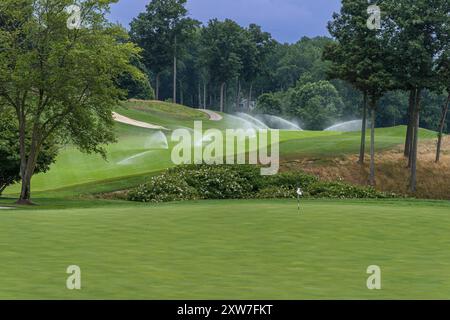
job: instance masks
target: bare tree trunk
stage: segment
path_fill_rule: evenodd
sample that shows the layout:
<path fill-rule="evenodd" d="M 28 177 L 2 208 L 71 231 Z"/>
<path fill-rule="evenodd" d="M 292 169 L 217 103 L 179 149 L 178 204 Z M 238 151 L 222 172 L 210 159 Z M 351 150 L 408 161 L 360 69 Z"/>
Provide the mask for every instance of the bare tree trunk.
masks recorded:
<path fill-rule="evenodd" d="M 174 50 L 173 69 L 173 103 L 177 103 L 177 38 L 175 35 L 174 44 Z"/>
<path fill-rule="evenodd" d="M 206 102 L 207 97 L 207 93 L 206 82 L 204 82 L 203 87 L 203 104 L 204 102 L 203 108 L 206 109 L 207 107 L 207 100 Z"/>
<path fill-rule="evenodd" d="M 361 138 L 360 151 L 359 162 L 360 164 L 364 164 L 365 156 L 365 148 L 366 134 L 367 114 L 367 92 L 364 92 L 363 105 L 363 117 L 361 133 Z"/>
<path fill-rule="evenodd" d="M 32 204 L 31 199 L 31 187 L 30 189 L 31 181 L 31 177 L 27 175 L 26 175 L 22 178 L 21 191 L 20 196 L 16 203 L 20 205 L 30 205 Z"/>
<path fill-rule="evenodd" d="M 411 129 L 409 140 L 408 163 L 407 167 L 411 169 L 413 158 L 413 145 L 415 132 L 416 128 L 415 124 L 416 122 L 416 105 L 419 93 L 419 91 L 417 88 L 412 91 L 414 92 L 411 103 L 412 103 L 412 108 L 410 117 L 411 117 L 410 121 L 411 121 Z"/>
<path fill-rule="evenodd" d="M 201 88 L 201 84 L 199 80 L 198 87 L 198 108 L 201 109 L 202 109 L 203 106 L 202 105 Z"/>
<path fill-rule="evenodd" d="M 376 109 L 376 101 L 372 101 L 371 104 L 371 136 L 370 155 L 371 159 L 370 160 L 370 169 L 369 184 L 374 187 L 376 183 L 375 178 L 375 123 L 376 117 L 375 119 Z"/>
<path fill-rule="evenodd" d="M 159 100 L 159 96 L 160 80 L 160 74 L 162 73 L 157 73 L 156 78 L 156 91 L 155 89 L 156 93 L 155 91 L 156 100 Z"/>
<path fill-rule="evenodd" d="M 173 103 L 177 103 L 177 60 L 176 56 L 174 56 L 173 69 L 174 69 L 173 72 Z"/>
<path fill-rule="evenodd" d="M 411 90 L 410 92 L 409 101 L 408 118 L 409 116 L 407 127 L 406 137 L 405 140 L 404 155 L 405 157 L 409 157 L 411 148 L 413 128 L 413 121 L 414 121 L 413 117 L 415 102 L 416 90 Z"/>
<path fill-rule="evenodd" d="M 250 85 L 248 97 L 247 106 L 247 111 L 251 110 L 250 109 L 250 104 L 252 97 L 253 83 L 250 84 Z"/>
<path fill-rule="evenodd" d="M 225 83 L 224 81 L 221 85 L 220 92 L 220 112 L 223 112 L 224 110 L 224 93 Z"/>
<path fill-rule="evenodd" d="M 30 148 L 30 153 L 26 162 L 25 170 L 21 171 L 21 179 L 22 181 L 20 197 L 16 203 L 20 205 L 32 205 L 31 196 L 31 179 L 34 173 L 36 167 L 37 159 L 40 149 L 40 142 L 37 141 L 37 137 L 33 136 Z"/>
<path fill-rule="evenodd" d="M 21 106 L 17 108 L 17 113 L 19 121 L 19 135 L 20 157 L 20 170 L 21 184 L 22 182 L 21 188 L 21 192 L 17 204 L 31 204 L 30 197 L 31 197 L 30 190 L 30 185 L 31 177 L 28 177 L 27 174 L 28 160 L 26 154 L 26 147 L 25 143 L 26 137 L 26 118 L 22 107 Z"/>
<path fill-rule="evenodd" d="M 225 109 L 228 105 L 228 87 L 226 83 L 225 82 L 224 91 L 224 112 L 225 110 Z"/>
<path fill-rule="evenodd" d="M 440 160 L 441 147 L 442 143 L 443 131 L 445 125 L 445 121 L 447 116 L 448 110 L 448 106 L 450 102 L 450 92 L 447 99 L 447 100 L 443 107 L 440 123 L 439 129 L 437 146 L 436 157 L 436 162 L 437 164 Z"/>
<path fill-rule="evenodd" d="M 184 105 L 184 97 L 183 92 L 182 81 L 180 81 L 180 101 L 181 105 Z"/>
<path fill-rule="evenodd" d="M 0 186 L 0 196 L 6 188 L 8 184 L 5 183 L 4 185 Z"/>
<path fill-rule="evenodd" d="M 419 88 L 416 95 L 414 113 L 414 125 L 412 141 L 411 154 L 411 165 L 410 188 L 410 192 L 416 192 L 417 188 L 417 161 L 418 147 L 419 133 L 420 113 L 420 109 L 421 91 Z"/>
<path fill-rule="evenodd" d="M 236 103 L 236 111 L 239 111 L 240 102 L 241 88 L 240 80 L 238 78 L 237 82 L 237 86 Z"/>

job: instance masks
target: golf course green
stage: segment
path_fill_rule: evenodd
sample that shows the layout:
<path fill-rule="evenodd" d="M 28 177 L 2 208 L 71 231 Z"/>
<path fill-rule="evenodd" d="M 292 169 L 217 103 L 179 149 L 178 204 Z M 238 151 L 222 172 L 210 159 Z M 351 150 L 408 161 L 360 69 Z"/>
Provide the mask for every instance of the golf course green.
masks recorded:
<path fill-rule="evenodd" d="M 89 208 L 82 208 L 80 203 L 65 203 L 70 209 L 58 209 L 53 202 L 44 200 L 42 208 L 1 210 L 0 239 L 0 299 L 283 299 L 448 299 L 450 284 L 450 251 L 448 250 L 450 229 L 450 204 L 442 202 L 400 201 L 305 201 L 299 214 L 296 202 L 291 200 L 235 201 L 210 201 L 149 205 L 99 201 L 86 204 Z M 66 269 L 70 264 L 81 267 L 82 290 L 66 290 Z M 382 274 L 382 290 L 367 290 L 367 268 L 370 264 L 380 266 Z"/>
<path fill-rule="evenodd" d="M 171 133 L 116 123 L 118 142 L 107 147 L 108 157 L 106 161 L 99 156 L 83 154 L 71 146 L 65 146 L 48 173 L 36 175 L 32 181 L 33 199 L 39 206 L 0 209 L 0 299 L 404 299 L 445 299 L 450 295 L 450 251 L 445 249 L 450 245 L 450 203 L 442 201 L 392 200 L 304 200 L 299 213 L 295 200 L 237 200 L 180 202 L 155 205 L 97 198 L 97 194 L 127 189 L 145 181 L 150 176 L 172 166 L 170 155 L 172 143 L 165 145 L 161 135 Z M 280 153 L 282 158 L 310 156 L 328 157 L 357 153 L 359 146 L 360 133 L 308 131 L 281 131 Z M 203 120 L 205 128 L 217 128 L 223 130 L 237 125 L 234 118 L 224 115 L 221 121 L 205 121 L 205 114 L 196 110 L 164 103 L 132 101 L 119 106 L 116 110 L 126 117 L 162 126 L 171 130 L 181 127 L 192 128 L 194 120 Z M 393 147 L 403 142 L 405 127 L 376 129 L 377 150 Z M 367 285 L 367 268 L 372 265 L 380 266 L 382 276 L 382 290 L 368 290 Z M 82 290 L 66 290 L 67 266 L 80 266 Z M 0 207 L 13 207 L 19 184 L 7 189 L 0 201 Z M 433 138 L 435 133 L 422 129 L 422 138 Z"/>
<path fill-rule="evenodd" d="M 84 154 L 70 145 L 63 149 L 48 173 L 35 175 L 32 180 L 32 189 L 35 196 L 72 196 L 76 195 L 115 191 L 134 186 L 144 180 L 146 176 L 153 174 L 172 166 L 171 155 L 171 149 L 174 145 L 170 140 L 171 132 L 141 128 L 117 122 L 116 127 L 117 143 L 106 146 L 107 154 L 106 160 L 99 155 L 93 154 Z M 234 117 L 224 114 L 222 121 L 209 121 L 204 113 L 194 109 L 170 103 L 150 101 L 128 101 L 121 104 L 116 111 L 132 119 L 162 126 L 171 129 L 180 128 L 194 128 L 194 121 L 203 121 L 203 129 L 216 128 L 221 130 L 239 128 L 244 124 Z M 295 158 L 309 156 L 322 157 L 335 157 L 359 152 L 360 138 L 359 132 L 299 131 L 282 131 L 280 133 L 280 158 Z M 406 126 L 376 129 L 376 151 L 383 150 L 401 144 L 404 140 Z M 20 186 L 17 184 L 6 189 L 4 195 L 12 196 L 20 192 Z M 435 138 L 437 133 L 422 129 L 420 133 L 422 139 Z"/>

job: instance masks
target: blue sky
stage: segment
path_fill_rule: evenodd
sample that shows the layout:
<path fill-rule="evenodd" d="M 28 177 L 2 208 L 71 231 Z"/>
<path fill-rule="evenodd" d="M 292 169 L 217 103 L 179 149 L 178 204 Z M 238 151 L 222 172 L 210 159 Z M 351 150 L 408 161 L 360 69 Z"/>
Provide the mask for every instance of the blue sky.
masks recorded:
<path fill-rule="evenodd" d="M 262 26 L 264 30 L 270 32 L 274 38 L 281 42 L 294 42 L 298 40 L 303 36 L 307 36 L 328 35 L 326 27 L 327 22 L 331 19 L 332 13 L 339 10 L 340 6 L 340 0 L 188 0 L 187 7 L 192 18 L 205 22 L 213 18 L 221 19 L 230 18 L 242 25 L 246 26 L 251 23 L 256 23 Z M 128 27 L 130 21 L 140 12 L 145 10 L 145 5 L 151 0 L 120 0 L 118 4 L 113 5 L 110 19 L 114 22 L 119 22 L 125 26 Z"/>

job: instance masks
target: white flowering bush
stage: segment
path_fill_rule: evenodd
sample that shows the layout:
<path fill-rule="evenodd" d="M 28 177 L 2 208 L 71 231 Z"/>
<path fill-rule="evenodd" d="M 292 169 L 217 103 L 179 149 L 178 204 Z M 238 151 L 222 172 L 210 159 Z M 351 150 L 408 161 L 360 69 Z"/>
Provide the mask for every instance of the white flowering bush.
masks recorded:
<path fill-rule="evenodd" d="M 164 202 L 190 200 L 194 200 L 200 198 L 196 190 L 187 184 L 185 180 L 181 180 L 176 175 L 164 174 L 158 176 L 152 177 L 148 183 L 139 186 L 128 193 L 128 199 L 132 201 L 147 202 L 157 202 L 155 203 Z"/>
<path fill-rule="evenodd" d="M 338 198 L 342 199 L 351 198 L 357 199 L 358 198 L 365 198 L 369 199 L 382 198 L 389 198 L 396 197 L 395 194 L 380 192 L 372 187 L 366 187 L 356 186 L 341 182 L 318 182 L 309 186 L 308 191 L 311 197 L 320 198 Z"/>
<path fill-rule="evenodd" d="M 317 177 L 300 172 L 288 173 L 282 173 L 275 176 L 261 176 L 259 168 L 255 166 L 245 165 L 187 165 L 169 169 L 158 176 L 153 177 L 145 184 L 141 185 L 128 193 L 128 199 L 133 201 L 148 202 L 162 202 L 204 199 L 233 199 L 256 198 L 297 198 L 296 189 L 301 188 L 304 192 L 303 197 L 324 198 L 381 198 L 396 197 L 396 195 L 379 192 L 371 187 L 365 187 L 355 186 L 341 182 L 321 182 Z"/>
<path fill-rule="evenodd" d="M 261 177 L 259 169 L 255 166 L 243 165 L 222 165 L 218 166 L 206 165 L 200 165 L 198 166 L 188 166 L 172 169 L 171 172 L 180 176 L 191 186 L 195 188 L 202 197 L 206 199 L 238 199 L 251 197 L 254 192 L 259 189 L 261 182 Z"/>
<path fill-rule="evenodd" d="M 273 186 L 271 187 L 267 187 L 263 189 L 262 189 L 256 194 L 256 198 L 265 199 L 274 199 L 278 198 L 293 199 L 297 198 L 297 194 L 295 189 L 284 186 L 279 187 L 277 186 Z"/>

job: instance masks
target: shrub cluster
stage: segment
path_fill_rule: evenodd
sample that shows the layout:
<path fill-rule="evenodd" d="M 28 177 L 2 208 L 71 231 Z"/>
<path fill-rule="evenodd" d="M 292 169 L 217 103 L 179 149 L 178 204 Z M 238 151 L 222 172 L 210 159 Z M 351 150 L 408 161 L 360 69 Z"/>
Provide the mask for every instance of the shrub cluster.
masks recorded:
<path fill-rule="evenodd" d="M 193 200 L 200 198 L 196 189 L 190 186 L 187 182 L 175 175 L 166 173 L 161 175 L 152 177 L 149 182 L 136 188 L 128 193 L 128 200 L 143 202 L 164 202 L 188 200 Z"/>
<path fill-rule="evenodd" d="M 247 165 L 203 165 L 186 165 L 169 169 L 160 175 L 152 177 L 148 182 L 128 192 L 128 199 L 132 201 L 147 202 L 164 202 L 203 199 L 235 199 L 258 198 L 296 198 L 296 191 L 298 187 L 302 188 L 305 197 L 322 198 L 382 198 L 395 197 L 395 195 L 379 192 L 370 187 L 361 187 L 339 182 L 321 182 L 317 177 L 300 172 L 281 173 L 273 176 L 261 176 L 259 167 Z"/>
<path fill-rule="evenodd" d="M 348 198 L 360 199 L 364 198 L 368 199 L 383 198 L 393 198 L 397 195 L 379 192 L 372 187 L 364 187 L 356 186 L 349 184 L 341 182 L 318 182 L 309 186 L 308 190 L 309 196 L 316 198 L 339 198 L 343 199 Z"/>
<path fill-rule="evenodd" d="M 245 165 L 187 165 L 169 169 L 160 175 L 151 178 L 149 182 L 139 186 L 128 193 L 128 199 L 133 201 L 150 202 L 163 202 L 202 199 L 235 199 L 264 198 L 293 198 L 297 197 L 296 191 L 298 187 L 302 188 L 305 197 L 322 198 L 337 198 L 341 199 L 356 198 L 386 198 L 395 197 L 395 195 L 379 192 L 371 187 L 360 187 L 341 182 L 330 182 L 320 181 L 317 177 L 301 172 L 282 173 L 272 176 L 261 176 L 259 168 L 255 166 Z"/>

